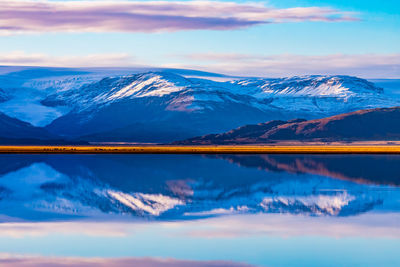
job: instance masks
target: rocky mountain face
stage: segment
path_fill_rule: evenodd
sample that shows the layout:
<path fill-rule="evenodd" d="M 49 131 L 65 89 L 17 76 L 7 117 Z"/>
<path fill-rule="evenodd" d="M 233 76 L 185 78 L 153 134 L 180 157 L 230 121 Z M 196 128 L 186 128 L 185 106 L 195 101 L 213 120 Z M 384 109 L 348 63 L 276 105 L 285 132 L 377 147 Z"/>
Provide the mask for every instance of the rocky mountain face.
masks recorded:
<path fill-rule="evenodd" d="M 177 142 L 175 144 L 247 144 L 266 143 L 278 141 L 357 141 L 380 140 L 400 140 L 400 107 L 394 107 L 392 108 L 383 108 L 364 110 L 348 113 L 338 115 L 321 119 L 311 120 L 274 121 L 252 125 L 243 126 L 224 133 L 216 134 L 211 134 L 199 137 L 192 138 L 185 141 Z"/>

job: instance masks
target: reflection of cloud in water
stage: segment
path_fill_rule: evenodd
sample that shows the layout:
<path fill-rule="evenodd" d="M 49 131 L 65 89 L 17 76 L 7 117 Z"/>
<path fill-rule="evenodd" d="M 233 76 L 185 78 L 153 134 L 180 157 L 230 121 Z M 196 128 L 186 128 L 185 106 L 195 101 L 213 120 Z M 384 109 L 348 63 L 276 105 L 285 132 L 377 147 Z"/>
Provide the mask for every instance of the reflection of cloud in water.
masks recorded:
<path fill-rule="evenodd" d="M 382 237 L 387 238 L 400 239 L 400 214 L 394 213 L 386 213 L 384 214 L 365 214 L 354 217 L 308 217 L 300 215 L 264 214 L 242 215 L 236 215 L 221 217 L 210 218 L 206 220 L 187 222 L 181 225 L 177 223 L 178 226 L 183 228 L 184 235 L 192 236 L 198 238 L 236 238 L 245 236 L 249 237 L 264 236 L 297 237 L 295 236 L 318 236 L 339 238 L 358 237 Z"/>
<path fill-rule="evenodd" d="M 280 214 L 240 214 L 194 220 L 172 221 L 114 221 L 100 221 L 96 222 L 84 220 L 57 222 L 40 222 L 36 223 L 28 222 L 0 223 L 0 237 L 8 238 L 42 237 L 56 235 L 62 235 L 74 237 L 84 236 L 101 238 L 118 237 L 134 238 L 139 235 L 144 235 L 155 232 L 160 239 L 167 236 L 177 236 L 185 238 L 236 238 L 246 236 L 252 237 L 269 236 L 291 237 L 302 236 L 319 236 L 340 238 L 349 237 L 379 237 L 400 239 L 400 213 L 373 213 L 360 215 L 355 217 L 312 217 L 300 215 Z"/>
<path fill-rule="evenodd" d="M 156 267 L 154 266 L 163 267 L 251 267 L 251 265 L 226 261 L 197 261 L 185 260 L 169 259 L 147 258 L 125 258 L 117 259 L 95 258 L 77 258 L 55 257 L 26 256 L 8 255 L 0 255 L 0 265 L 6 267 L 10 266 L 15 267 L 51 266 L 56 267 L 68 266 L 79 267 L 107 267 L 111 266 L 128 267 Z"/>
<path fill-rule="evenodd" d="M 91 262 L 93 258 L 150 257 L 180 259 L 167 261 L 175 266 L 225 266 L 244 266 L 226 262 L 206 262 L 202 260 L 228 260 L 251 263 L 260 266 L 275 266 L 283 260 L 282 255 L 291 255 L 285 259 L 285 266 L 321 266 L 328 262 L 336 262 L 335 266 L 378 266 L 386 260 L 394 264 L 382 266 L 398 266 L 399 260 L 395 255 L 400 241 L 400 215 L 392 213 L 371 213 L 348 217 L 315 217 L 285 214 L 259 214 L 233 215 L 194 220 L 170 221 L 81 221 L 38 223 L 23 222 L 0 224 L 0 250 L 9 253 L 15 253 L 19 255 L 42 255 L 38 261 L 29 256 L 27 263 L 37 263 L 32 266 L 43 266 L 48 260 L 71 264 L 70 259 L 63 257 L 84 257 L 89 259 L 78 258 L 79 262 Z M 0 256 L 0 265 L 5 262 L 14 263 L 22 257 Z M 106 266 L 121 266 L 119 260 L 115 261 L 95 259 L 104 262 Z M 132 266 L 143 266 L 134 264 L 138 258 L 130 258 Z M 156 262 L 152 266 L 165 266 Z M 303 264 L 298 264 L 300 259 L 304 259 Z M 337 258 L 338 253 L 345 256 Z M 13 263 L 8 266 L 19 266 Z M 55 256 L 60 258 L 50 258 Z"/>
<path fill-rule="evenodd" d="M 127 236 L 135 231 L 139 231 L 145 224 L 133 224 L 137 227 L 134 230 L 129 227 L 130 223 L 120 223 L 111 221 L 109 222 L 97 222 L 83 221 L 78 221 L 48 222 L 37 222 L 39 223 L 26 222 L 0 223 L 0 236 L 5 237 L 19 238 L 32 237 L 39 237 L 53 234 L 74 235 L 80 235 L 96 237 L 122 237 Z"/>

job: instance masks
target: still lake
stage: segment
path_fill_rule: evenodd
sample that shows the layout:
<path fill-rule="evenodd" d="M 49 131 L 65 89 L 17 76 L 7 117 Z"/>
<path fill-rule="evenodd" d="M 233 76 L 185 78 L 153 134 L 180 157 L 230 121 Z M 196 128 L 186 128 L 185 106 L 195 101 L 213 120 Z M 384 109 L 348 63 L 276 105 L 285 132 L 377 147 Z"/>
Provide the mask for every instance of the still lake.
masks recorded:
<path fill-rule="evenodd" d="M 0 155 L 0 264 L 21 263 L 27 258 L 31 262 L 68 262 L 83 266 L 81 262 L 111 265 L 158 266 L 400 266 L 400 155 L 167 155 Z"/>

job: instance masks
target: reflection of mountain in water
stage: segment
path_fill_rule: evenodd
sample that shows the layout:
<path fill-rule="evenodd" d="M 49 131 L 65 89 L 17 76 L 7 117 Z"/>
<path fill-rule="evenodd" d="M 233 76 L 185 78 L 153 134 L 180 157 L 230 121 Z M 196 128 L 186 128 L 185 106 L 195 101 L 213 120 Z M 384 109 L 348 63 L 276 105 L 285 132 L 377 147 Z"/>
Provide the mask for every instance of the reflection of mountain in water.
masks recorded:
<path fill-rule="evenodd" d="M 304 173 L 319 175 L 362 183 L 382 184 L 400 186 L 400 155 L 220 155 L 219 157 L 240 165 L 246 167 L 253 167 L 263 169 L 269 171 L 280 171 L 297 174 Z"/>
<path fill-rule="evenodd" d="M 399 184 L 396 178 L 398 167 L 389 168 L 399 162 L 399 156 L 340 156 L 335 157 L 321 156 L 302 156 L 266 155 L 254 156 L 224 155 L 222 159 L 211 156 L 186 155 L 0 155 L 0 207 L 3 216 L 34 220 L 39 220 L 72 216 L 93 216 L 118 215 L 146 217 L 156 217 L 160 219 L 180 219 L 234 213 L 257 213 L 261 212 L 343 216 L 356 214 L 375 209 L 390 211 L 397 211 L 400 207 L 400 188 L 389 185 L 377 185 L 358 183 L 365 180 L 377 183 Z M 366 169 L 352 172 L 353 168 L 357 169 L 357 164 L 361 166 L 363 162 L 367 165 L 373 165 L 377 169 L 384 168 L 384 175 L 374 180 L 374 174 Z M 352 168 L 339 165 L 346 164 L 355 164 Z M 327 176 L 341 179 L 333 179 Z"/>

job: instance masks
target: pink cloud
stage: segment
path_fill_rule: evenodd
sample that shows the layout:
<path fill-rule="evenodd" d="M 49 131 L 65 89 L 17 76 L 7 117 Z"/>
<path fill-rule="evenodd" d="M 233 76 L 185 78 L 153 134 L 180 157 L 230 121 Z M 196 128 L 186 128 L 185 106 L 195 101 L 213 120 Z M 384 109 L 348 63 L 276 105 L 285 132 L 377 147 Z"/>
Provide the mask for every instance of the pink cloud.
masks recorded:
<path fill-rule="evenodd" d="M 287 54 L 264 56 L 266 55 L 232 54 L 204 53 L 194 54 L 184 56 L 185 59 L 194 63 L 194 65 L 168 65 L 168 67 L 187 67 L 210 71 L 221 72 L 234 75 L 265 76 L 266 77 L 280 77 L 298 75 L 316 75 L 320 74 L 343 75 L 350 75 L 368 78 L 400 78 L 400 54 L 342 54 L 320 55 L 303 55 Z"/>
<path fill-rule="evenodd" d="M 130 266 L 141 267 L 201 267 L 251 267 L 251 265 L 224 261 L 197 261 L 183 260 L 169 259 L 147 258 L 129 258 L 115 259 L 93 258 L 76 258 L 54 257 L 40 257 L 26 256 L 28 257 L 20 256 L 4 255 L 0 257 L 0 265 L 5 267 L 9 266 L 16 267 L 32 267 L 36 266 L 55 267 L 71 266 L 78 267 L 98 267 L 115 266 L 126 267 Z"/>
<path fill-rule="evenodd" d="M 184 63 L 174 63 L 157 65 L 152 67 L 178 68 L 196 69 L 233 75 L 244 76 L 281 77 L 297 75 L 316 75 L 320 74 L 341 75 L 348 75 L 357 76 L 365 78 L 400 78 L 400 54 L 342 54 L 320 55 L 300 55 L 292 54 L 270 55 L 229 54 L 213 53 L 197 53 L 199 54 L 181 55 L 172 55 L 174 59 L 184 59 Z M 99 54 L 80 56 L 75 55 L 61 56 L 53 56 L 39 53 L 37 54 L 31 54 L 20 51 L 13 51 L 15 52 L 0 53 L 0 65 L 19 66 L 41 66 L 64 67 L 151 67 L 145 62 L 141 62 L 128 54 Z"/>
<path fill-rule="evenodd" d="M 178 1 L 174 2 L 160 1 L 141 2 L 121 1 L 79 1 L 57 2 L 19 0 L 15 1 L 5 0 L 0 2 L 0 33 L 7 34 L 22 32 L 151 32 L 207 29 L 212 30 L 224 30 L 244 28 L 260 24 L 273 23 L 311 21 L 319 21 L 332 22 L 357 20 L 350 13 L 328 8 L 312 7 L 301 7 L 285 9 L 269 8 L 263 5 L 251 3 L 238 4 L 233 2 L 191 1 Z"/>
<path fill-rule="evenodd" d="M 81 56 L 52 56 L 40 53 L 29 54 L 22 51 L 15 51 L 7 53 L 0 53 L 0 65 L 21 66 L 34 66 L 69 67 L 106 67 L 133 66 L 134 58 L 127 54 L 122 53 L 118 54 L 96 54 Z M 134 66 L 138 66 L 137 64 Z"/>

